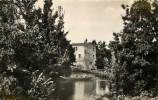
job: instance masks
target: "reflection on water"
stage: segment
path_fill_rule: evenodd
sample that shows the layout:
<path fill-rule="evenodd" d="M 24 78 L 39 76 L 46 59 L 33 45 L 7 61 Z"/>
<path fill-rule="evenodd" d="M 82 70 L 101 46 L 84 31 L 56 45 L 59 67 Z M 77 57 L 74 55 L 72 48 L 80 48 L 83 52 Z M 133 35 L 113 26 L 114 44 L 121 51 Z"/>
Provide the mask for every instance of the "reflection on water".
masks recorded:
<path fill-rule="evenodd" d="M 81 81 L 83 82 L 79 81 L 77 82 L 75 82 L 75 87 L 74 92 L 73 99 L 70 100 L 89 100 L 87 99 L 91 98 L 91 96 L 95 94 L 95 82 L 89 81 Z"/>
<path fill-rule="evenodd" d="M 108 82 L 104 80 L 100 80 L 100 79 L 95 78 L 91 80 L 69 80 L 59 79 L 57 85 L 57 87 L 55 93 L 55 97 L 54 95 L 53 100 L 89 100 L 94 96 L 99 96 L 103 95 L 107 92 L 109 91 Z"/>
<path fill-rule="evenodd" d="M 55 93 L 52 98 L 54 99 L 52 100 L 73 100 L 72 97 L 74 93 L 75 85 L 74 87 L 74 82 L 69 80 L 59 79 L 57 83 L 57 87 L 56 88 Z"/>

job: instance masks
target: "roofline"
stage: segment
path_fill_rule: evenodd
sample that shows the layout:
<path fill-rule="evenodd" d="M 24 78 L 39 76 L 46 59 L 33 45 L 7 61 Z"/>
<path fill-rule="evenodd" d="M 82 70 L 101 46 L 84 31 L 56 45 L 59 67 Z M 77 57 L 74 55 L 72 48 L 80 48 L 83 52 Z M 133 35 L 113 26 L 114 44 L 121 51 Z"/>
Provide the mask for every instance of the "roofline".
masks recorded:
<path fill-rule="evenodd" d="M 75 46 L 84 46 L 86 44 L 82 43 L 73 43 L 70 45 Z"/>
<path fill-rule="evenodd" d="M 73 43 L 70 45 L 75 46 L 85 46 L 90 44 L 94 45 L 93 44 L 92 42 L 88 42 L 86 43 Z"/>

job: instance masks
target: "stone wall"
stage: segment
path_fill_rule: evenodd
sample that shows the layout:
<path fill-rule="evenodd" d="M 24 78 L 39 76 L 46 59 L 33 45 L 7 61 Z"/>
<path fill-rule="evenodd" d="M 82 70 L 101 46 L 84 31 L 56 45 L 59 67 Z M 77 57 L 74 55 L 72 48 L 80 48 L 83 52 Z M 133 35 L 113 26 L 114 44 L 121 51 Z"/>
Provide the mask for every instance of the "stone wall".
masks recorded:
<path fill-rule="evenodd" d="M 78 68 L 81 69 L 85 69 L 85 60 L 84 62 L 85 53 L 84 55 L 85 47 L 83 46 L 74 46 L 75 50 L 76 63 L 75 63 Z"/>
<path fill-rule="evenodd" d="M 72 44 L 75 50 L 76 61 L 75 66 L 76 64 L 77 68 L 84 70 L 87 70 L 96 69 L 95 63 L 96 59 L 96 45 L 91 43 L 80 43 L 76 44 Z"/>
<path fill-rule="evenodd" d="M 95 69 L 96 53 L 96 49 L 95 45 L 94 45 L 90 43 L 88 44 L 86 44 L 85 47 L 85 59 L 86 65 L 88 68 L 86 69 Z"/>

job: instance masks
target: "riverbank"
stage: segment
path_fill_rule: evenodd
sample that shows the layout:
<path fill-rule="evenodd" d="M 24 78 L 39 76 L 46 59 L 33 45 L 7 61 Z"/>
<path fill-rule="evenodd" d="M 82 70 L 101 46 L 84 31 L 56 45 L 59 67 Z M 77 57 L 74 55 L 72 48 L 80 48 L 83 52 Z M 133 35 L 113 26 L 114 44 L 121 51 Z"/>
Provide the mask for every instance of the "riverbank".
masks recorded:
<path fill-rule="evenodd" d="M 138 96 L 134 97 L 128 97 L 124 96 L 126 97 L 119 97 L 115 98 L 109 97 L 94 97 L 91 99 L 89 100 L 158 100 L 158 97 L 152 97 L 154 98 L 150 97 L 142 97 Z"/>
<path fill-rule="evenodd" d="M 76 69 L 72 69 L 72 72 L 80 72 L 90 74 L 92 74 L 98 77 L 103 78 L 107 78 L 108 75 L 107 74 L 104 70 L 84 70 Z"/>
<path fill-rule="evenodd" d="M 131 97 L 125 96 L 120 96 L 112 100 L 158 100 L 158 97 L 154 97 L 140 96 Z"/>
<path fill-rule="evenodd" d="M 27 96 L 0 96 L 0 100 L 32 100 Z"/>

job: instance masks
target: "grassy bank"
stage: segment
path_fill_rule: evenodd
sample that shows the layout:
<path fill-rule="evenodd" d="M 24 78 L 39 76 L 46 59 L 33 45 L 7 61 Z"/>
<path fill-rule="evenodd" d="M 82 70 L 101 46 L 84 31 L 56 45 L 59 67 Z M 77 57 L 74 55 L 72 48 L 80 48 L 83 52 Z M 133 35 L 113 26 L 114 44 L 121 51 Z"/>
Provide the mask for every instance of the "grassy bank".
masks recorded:
<path fill-rule="evenodd" d="M 112 99 L 115 100 L 158 100 L 158 97 L 154 97 L 140 96 L 131 97 L 127 96 L 119 96 L 119 97 Z"/>
<path fill-rule="evenodd" d="M 2 96 L 4 97 L 0 97 L 0 100 L 31 100 L 31 99 L 25 96 Z"/>

